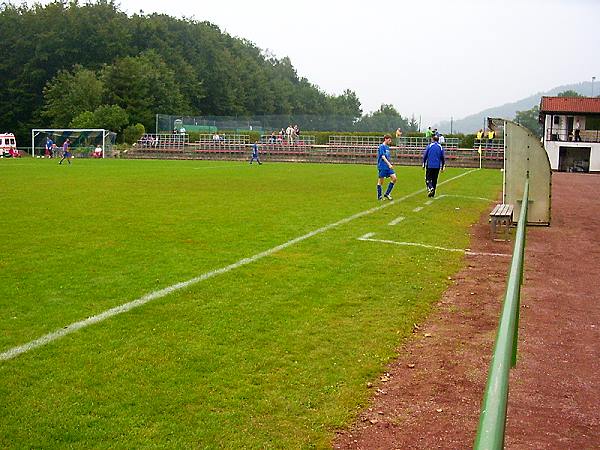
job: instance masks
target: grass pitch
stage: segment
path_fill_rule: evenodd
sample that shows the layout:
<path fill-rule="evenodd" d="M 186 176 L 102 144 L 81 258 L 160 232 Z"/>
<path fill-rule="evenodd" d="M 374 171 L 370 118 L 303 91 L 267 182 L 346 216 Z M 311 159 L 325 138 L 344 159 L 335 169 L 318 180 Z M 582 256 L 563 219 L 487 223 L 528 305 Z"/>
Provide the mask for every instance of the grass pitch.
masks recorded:
<path fill-rule="evenodd" d="M 4 227 L 0 248 L 0 352 L 5 352 L 75 323 L 178 283 L 233 265 L 230 269 L 9 359 L 0 360 L 0 447 L 73 448 L 123 447 L 288 448 L 329 446 L 335 430 L 348 424 L 368 398 L 367 382 L 375 380 L 415 322 L 422 320 L 464 262 L 462 253 L 357 240 L 368 232 L 377 239 L 420 243 L 449 248 L 467 248 L 469 228 L 500 194 L 501 172 L 451 168 L 442 174 L 438 194 L 448 195 L 427 204 L 421 167 L 399 167 L 394 203 L 381 209 L 375 197 L 376 170 L 374 166 L 345 165 L 277 164 L 251 165 L 238 162 L 179 161 L 75 160 L 71 166 L 58 166 L 55 160 L 0 160 L 0 215 Z"/>

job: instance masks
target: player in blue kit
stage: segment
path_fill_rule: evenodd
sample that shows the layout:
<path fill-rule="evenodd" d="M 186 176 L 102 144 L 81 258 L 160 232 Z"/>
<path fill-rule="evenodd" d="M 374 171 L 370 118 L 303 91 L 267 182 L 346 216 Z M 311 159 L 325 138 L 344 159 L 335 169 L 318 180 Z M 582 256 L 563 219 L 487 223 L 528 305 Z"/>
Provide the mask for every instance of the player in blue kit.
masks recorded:
<path fill-rule="evenodd" d="M 262 164 L 259 158 L 259 148 L 258 141 L 255 141 L 253 145 L 252 146 L 252 154 L 250 162 L 251 165 L 254 160 L 256 160 L 260 166 Z"/>
<path fill-rule="evenodd" d="M 440 170 L 443 171 L 445 163 L 445 157 L 443 148 L 439 143 L 439 137 L 434 135 L 430 144 L 426 148 L 423 155 L 423 168 L 426 169 L 426 174 L 425 179 L 428 192 L 428 197 L 434 197 L 437 185 L 438 178 Z"/>
<path fill-rule="evenodd" d="M 70 140 L 67 138 L 64 143 L 62 149 L 63 147 L 63 155 L 61 160 L 60 160 L 59 164 L 60 166 L 65 159 L 66 159 L 69 165 L 71 165 L 71 161 L 70 160 L 72 155 L 71 152 L 70 148 L 71 144 Z"/>
<path fill-rule="evenodd" d="M 392 138 L 389 134 L 385 134 L 383 143 L 379 146 L 377 163 L 378 171 L 377 196 L 378 200 L 384 198 L 392 201 L 391 192 L 397 180 L 396 174 L 390 161 L 390 146 Z M 382 187 L 385 178 L 390 178 L 390 182 L 383 197 L 382 195 Z"/>

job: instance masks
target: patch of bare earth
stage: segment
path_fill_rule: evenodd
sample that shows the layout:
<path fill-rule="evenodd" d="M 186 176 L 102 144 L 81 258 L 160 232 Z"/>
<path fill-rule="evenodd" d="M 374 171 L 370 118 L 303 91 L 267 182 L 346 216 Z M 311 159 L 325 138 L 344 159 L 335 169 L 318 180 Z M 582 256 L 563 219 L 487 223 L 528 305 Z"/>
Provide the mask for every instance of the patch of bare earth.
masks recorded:
<path fill-rule="evenodd" d="M 599 175 L 555 173 L 553 177 L 551 227 L 528 227 L 525 264 L 525 280 L 522 292 L 518 363 L 511 373 L 506 441 L 506 449 L 585 449 L 600 448 L 600 269 Z M 467 267 L 457 275 L 426 323 L 414 328 L 414 337 L 398 350 L 398 357 L 374 385 L 370 405 L 361 413 L 350 429 L 339 432 L 332 446 L 337 449 L 459 449 L 472 447 L 476 433 L 483 394 L 508 272 L 510 258 L 498 256 L 466 256 Z M 471 251 L 490 253 L 512 253 L 512 242 L 492 242 L 486 214 L 472 229 Z"/>

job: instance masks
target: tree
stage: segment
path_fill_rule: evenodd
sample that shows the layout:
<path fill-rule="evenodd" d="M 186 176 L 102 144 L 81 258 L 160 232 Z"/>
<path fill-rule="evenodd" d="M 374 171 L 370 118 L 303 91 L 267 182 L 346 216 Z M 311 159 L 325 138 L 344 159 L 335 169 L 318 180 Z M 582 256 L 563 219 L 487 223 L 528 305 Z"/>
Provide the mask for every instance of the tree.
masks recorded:
<path fill-rule="evenodd" d="M 104 128 L 119 133 L 129 122 L 129 115 L 124 109 L 117 105 L 103 105 L 94 110 L 94 117 L 98 128 Z"/>
<path fill-rule="evenodd" d="M 108 88 L 107 99 L 109 104 L 115 104 L 127 111 L 132 122 L 141 123 L 148 129 L 154 128 L 156 113 L 187 115 L 191 113 L 191 108 L 183 96 L 176 81 L 175 72 L 169 68 L 161 57 L 153 51 L 149 51 L 137 57 L 128 57 L 117 60 L 113 65 L 107 66 L 103 69 L 102 79 Z"/>
<path fill-rule="evenodd" d="M 84 112 L 75 117 L 70 123 L 70 127 L 75 128 L 96 128 L 107 129 L 119 133 L 129 122 L 129 117 L 126 111 L 117 105 L 102 105 L 93 112 L 87 111 Z"/>
<path fill-rule="evenodd" d="M 132 144 L 136 142 L 143 136 L 145 132 L 145 127 L 139 123 L 135 125 L 131 125 L 127 127 L 123 131 L 123 141 L 129 144 Z"/>
<path fill-rule="evenodd" d="M 419 130 L 419 124 L 416 120 L 414 114 L 413 114 L 408 124 L 408 128 L 407 131 L 412 132 L 418 132 Z"/>
<path fill-rule="evenodd" d="M 42 116 L 50 121 L 51 126 L 56 127 L 65 127 L 77 116 L 81 113 L 87 111 L 93 111 L 102 104 L 102 99 L 105 91 L 104 84 L 98 78 L 94 72 L 77 65 L 72 72 L 64 71 L 60 71 L 46 86 L 43 91 L 44 101 Z"/>
<path fill-rule="evenodd" d="M 102 128 L 97 125 L 95 116 L 93 112 L 89 111 L 84 111 L 72 119 L 68 126 L 71 128 Z"/>
<path fill-rule="evenodd" d="M 517 111 L 515 117 L 515 122 L 527 128 L 540 138 L 542 135 L 542 127 L 539 121 L 539 107 L 540 106 L 536 105 L 529 110 L 523 111 Z"/>
<path fill-rule="evenodd" d="M 556 95 L 559 97 L 583 97 L 583 95 L 581 95 L 577 92 L 572 90 L 566 90 L 568 91 L 564 91 Z"/>
<path fill-rule="evenodd" d="M 392 105 L 386 104 L 382 104 L 378 110 L 362 117 L 357 124 L 357 128 L 363 131 L 373 131 L 390 132 L 399 127 L 403 129 L 408 129 L 408 123 L 398 112 Z"/>

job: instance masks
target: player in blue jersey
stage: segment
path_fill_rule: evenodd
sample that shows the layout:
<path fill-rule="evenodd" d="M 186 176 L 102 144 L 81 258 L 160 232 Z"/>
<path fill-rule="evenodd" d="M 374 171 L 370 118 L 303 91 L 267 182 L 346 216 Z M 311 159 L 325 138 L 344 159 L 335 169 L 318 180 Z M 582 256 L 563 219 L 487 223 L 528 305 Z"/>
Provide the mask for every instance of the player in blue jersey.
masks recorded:
<path fill-rule="evenodd" d="M 49 158 L 52 158 L 55 144 L 54 143 L 50 137 L 47 137 L 45 148 L 45 156 Z"/>
<path fill-rule="evenodd" d="M 260 166 L 262 164 L 259 158 L 259 148 L 258 141 L 255 141 L 253 145 L 252 146 L 252 154 L 250 162 L 251 165 L 254 160 L 256 160 Z"/>
<path fill-rule="evenodd" d="M 68 161 L 69 165 L 72 164 L 70 160 L 72 155 L 71 152 L 70 148 L 71 144 L 70 140 L 67 138 L 64 143 L 62 147 L 63 151 L 63 155 L 59 163 L 60 166 L 65 159 Z"/>
<path fill-rule="evenodd" d="M 430 144 L 426 148 L 423 155 L 423 168 L 426 169 L 426 174 L 425 179 L 428 192 L 428 197 L 434 197 L 436 189 L 439 172 L 444 170 L 445 162 L 444 149 L 439 143 L 439 136 L 434 135 Z"/>
<path fill-rule="evenodd" d="M 377 195 L 378 200 L 384 199 L 393 200 L 390 194 L 396 182 L 397 178 L 390 159 L 390 146 L 392 138 L 389 134 L 385 134 L 383 143 L 379 147 L 377 161 L 378 172 Z M 390 178 L 390 182 L 384 195 L 382 197 L 382 187 L 385 178 Z"/>

